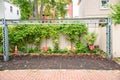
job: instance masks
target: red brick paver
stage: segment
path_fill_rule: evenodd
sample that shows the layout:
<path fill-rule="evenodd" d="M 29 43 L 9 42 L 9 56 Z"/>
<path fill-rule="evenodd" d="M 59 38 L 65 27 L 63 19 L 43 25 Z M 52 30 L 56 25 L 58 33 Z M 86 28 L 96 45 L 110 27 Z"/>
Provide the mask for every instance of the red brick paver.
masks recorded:
<path fill-rule="evenodd" d="M 10 70 L 0 71 L 0 80 L 120 80 L 120 70 L 63 70 L 59 69 L 61 70 Z"/>

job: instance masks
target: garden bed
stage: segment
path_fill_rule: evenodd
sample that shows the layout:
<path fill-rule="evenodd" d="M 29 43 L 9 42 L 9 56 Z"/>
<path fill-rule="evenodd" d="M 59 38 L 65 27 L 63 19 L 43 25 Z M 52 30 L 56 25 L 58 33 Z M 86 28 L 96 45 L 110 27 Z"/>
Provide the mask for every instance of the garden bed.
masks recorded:
<path fill-rule="evenodd" d="M 8 62 L 4 62 L 3 60 L 3 56 L 1 54 L 0 57 L 0 70 L 9 70 L 26 69 L 86 69 L 103 70 L 120 70 L 120 65 L 118 64 L 113 60 L 107 60 L 107 59 L 102 57 L 101 55 L 93 54 L 57 54 L 41 55 L 37 54 L 33 55 L 28 54 L 26 55 L 10 55 L 10 60 Z"/>

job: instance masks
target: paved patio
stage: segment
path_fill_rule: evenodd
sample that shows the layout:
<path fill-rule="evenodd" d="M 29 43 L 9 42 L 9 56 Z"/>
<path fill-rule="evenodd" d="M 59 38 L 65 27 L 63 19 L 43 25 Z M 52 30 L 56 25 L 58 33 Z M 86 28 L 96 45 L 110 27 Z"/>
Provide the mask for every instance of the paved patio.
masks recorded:
<path fill-rule="evenodd" d="M 55 69 L 49 70 L 50 69 L 46 70 L 48 69 L 44 70 L 10 70 L 0 71 L 0 80 L 120 80 L 120 70 L 75 70 L 67 69 L 63 69 L 53 70 Z"/>

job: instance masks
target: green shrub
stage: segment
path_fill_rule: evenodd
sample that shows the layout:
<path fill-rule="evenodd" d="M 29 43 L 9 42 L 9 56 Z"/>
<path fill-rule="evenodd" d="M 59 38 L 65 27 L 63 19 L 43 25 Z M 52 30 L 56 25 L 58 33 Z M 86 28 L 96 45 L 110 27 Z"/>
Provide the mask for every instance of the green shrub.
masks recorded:
<path fill-rule="evenodd" d="M 36 48 L 28 48 L 27 51 L 29 53 L 34 53 L 38 52 L 38 49 Z"/>
<path fill-rule="evenodd" d="M 89 34 L 85 35 L 84 39 L 88 45 L 93 45 L 97 37 L 97 34 L 94 32 L 90 33 L 87 33 Z"/>
<path fill-rule="evenodd" d="M 85 48 L 86 47 L 84 43 L 80 41 L 79 40 L 76 44 L 76 48 L 77 52 L 83 52 Z"/>
<path fill-rule="evenodd" d="M 4 47 L 0 46 L 0 53 L 3 53 L 3 48 Z"/>

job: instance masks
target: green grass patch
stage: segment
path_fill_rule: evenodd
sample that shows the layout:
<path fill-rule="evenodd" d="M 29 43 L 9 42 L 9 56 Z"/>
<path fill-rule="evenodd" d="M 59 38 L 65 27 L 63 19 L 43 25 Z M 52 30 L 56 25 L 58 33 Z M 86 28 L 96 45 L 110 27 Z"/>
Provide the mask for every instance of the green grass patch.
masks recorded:
<path fill-rule="evenodd" d="M 120 63 L 120 57 L 116 58 L 114 58 L 114 60 Z"/>

